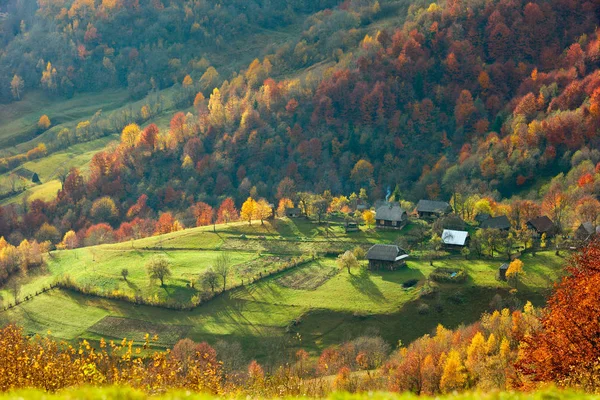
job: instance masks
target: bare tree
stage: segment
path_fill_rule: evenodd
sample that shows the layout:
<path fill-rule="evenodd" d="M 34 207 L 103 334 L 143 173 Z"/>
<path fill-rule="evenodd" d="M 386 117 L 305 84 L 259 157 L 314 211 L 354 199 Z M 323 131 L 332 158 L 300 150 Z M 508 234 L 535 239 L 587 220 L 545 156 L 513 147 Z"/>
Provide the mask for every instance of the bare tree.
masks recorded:
<path fill-rule="evenodd" d="M 223 293 L 226 289 L 226 285 L 228 276 L 230 275 L 231 261 L 229 254 L 225 253 L 221 253 L 217 258 L 215 262 L 214 269 L 217 274 L 222 278 L 223 282 Z"/>
<path fill-rule="evenodd" d="M 9 288 L 13 295 L 14 301 L 16 304 L 18 301 L 18 299 L 21 292 L 21 280 L 16 277 L 10 281 Z"/>
<path fill-rule="evenodd" d="M 220 276 L 211 268 L 201 274 L 200 279 L 204 287 L 210 287 L 211 291 L 214 293 L 216 286 L 218 285 Z"/>

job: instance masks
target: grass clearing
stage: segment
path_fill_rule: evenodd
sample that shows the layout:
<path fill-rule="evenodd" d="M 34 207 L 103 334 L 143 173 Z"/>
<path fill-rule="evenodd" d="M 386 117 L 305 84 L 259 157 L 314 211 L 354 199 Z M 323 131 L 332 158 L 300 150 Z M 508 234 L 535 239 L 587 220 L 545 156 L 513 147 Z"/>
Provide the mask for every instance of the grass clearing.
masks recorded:
<path fill-rule="evenodd" d="M 158 339 L 155 343 L 165 345 L 175 343 L 186 336 L 191 327 L 187 326 L 173 325 L 154 323 L 147 321 L 118 317 L 106 316 L 88 329 L 89 332 L 97 334 L 107 339 L 114 339 L 119 340 L 126 338 L 133 340 L 137 342 L 141 342 L 145 340 L 145 335 L 149 333 L 151 340 L 155 335 Z"/>

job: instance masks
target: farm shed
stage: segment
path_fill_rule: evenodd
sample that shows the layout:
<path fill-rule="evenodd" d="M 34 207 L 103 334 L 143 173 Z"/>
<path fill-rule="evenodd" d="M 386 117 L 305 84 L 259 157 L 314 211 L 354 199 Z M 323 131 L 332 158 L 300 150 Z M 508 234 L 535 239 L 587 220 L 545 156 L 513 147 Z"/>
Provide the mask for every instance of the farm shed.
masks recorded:
<path fill-rule="evenodd" d="M 346 233 L 351 232 L 355 232 L 359 231 L 359 227 L 357 222 L 353 221 L 346 221 L 345 226 L 345 231 Z"/>
<path fill-rule="evenodd" d="M 499 268 L 499 276 L 500 280 L 506 281 L 507 280 L 506 275 L 506 273 L 509 267 L 509 264 L 507 263 L 503 263 Z"/>
<path fill-rule="evenodd" d="M 591 222 L 583 222 L 578 228 L 575 232 L 575 239 L 587 241 L 588 240 L 596 233 L 596 228 L 595 228 L 593 223 Z"/>
<path fill-rule="evenodd" d="M 408 256 L 407 252 L 395 245 L 390 245 L 376 244 L 369 249 L 366 255 L 366 257 L 369 262 L 369 268 L 372 270 L 382 269 L 393 270 L 406 265 L 406 260 Z"/>
<path fill-rule="evenodd" d="M 300 208 L 295 208 L 295 207 L 293 208 L 286 208 L 285 211 L 285 215 L 289 218 L 296 218 L 300 216 L 301 215 L 301 211 Z"/>

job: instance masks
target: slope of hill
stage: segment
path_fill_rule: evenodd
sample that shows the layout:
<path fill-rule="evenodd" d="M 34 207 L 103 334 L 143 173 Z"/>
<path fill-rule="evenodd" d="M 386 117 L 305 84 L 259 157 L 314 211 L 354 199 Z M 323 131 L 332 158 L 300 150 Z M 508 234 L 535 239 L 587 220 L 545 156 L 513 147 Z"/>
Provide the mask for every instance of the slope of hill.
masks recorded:
<path fill-rule="evenodd" d="M 322 254 L 355 248 L 358 244 L 389 242 L 399 238 L 396 232 L 363 231 L 346 235 L 341 225 L 333 225 L 327 236 L 324 227 L 310 221 L 281 219 L 262 225 L 240 223 L 210 227 L 196 228 L 120 244 L 98 246 L 52 253 L 44 270 L 32 272 L 21 288 L 20 298 L 37 293 L 58 279 L 68 279 L 78 292 L 95 294 L 91 296 L 70 291 L 54 290 L 38 296 L 0 314 L 0 321 L 18 323 L 31 333 L 43 333 L 50 330 L 55 337 L 69 340 L 129 337 L 139 342 L 147 332 L 159 334 L 161 346 L 171 346 L 183 336 L 212 343 L 222 340 L 241 343 L 247 356 L 274 363 L 283 353 L 300 345 L 315 354 L 327 347 L 370 332 L 380 334 L 390 345 L 401 341 L 408 343 L 435 328 L 438 323 L 451 327 L 474 322 L 494 304 L 515 304 L 530 300 L 542 306 L 546 294 L 561 274 L 563 259 L 549 252 L 523 255 L 526 273 L 519 283 L 519 294 L 510 294 L 511 286 L 495 278 L 502 259 L 465 259 L 461 257 L 444 257 L 432 266 L 416 252 L 406 268 L 395 272 L 354 270 L 351 275 L 338 267 L 333 258 L 319 257 L 314 261 L 268 276 L 290 260 L 312 250 Z M 161 304 L 184 305 L 210 288 L 203 287 L 200 278 L 219 255 L 228 253 L 234 265 L 226 286 L 245 284 L 189 311 L 177 311 L 161 308 Z M 145 270 L 146 260 L 160 254 L 172 262 L 173 275 L 163 287 L 149 280 Z M 466 283 L 451 284 L 435 283 L 428 278 L 434 268 L 442 266 L 466 271 L 469 277 Z M 10 286 L 0 292 L 6 304 L 13 302 Z M 142 299 L 149 299 L 160 307 L 134 305 Z M 124 268 L 128 269 L 127 281 L 121 273 Z M 110 300 L 115 297 L 126 301 Z"/>

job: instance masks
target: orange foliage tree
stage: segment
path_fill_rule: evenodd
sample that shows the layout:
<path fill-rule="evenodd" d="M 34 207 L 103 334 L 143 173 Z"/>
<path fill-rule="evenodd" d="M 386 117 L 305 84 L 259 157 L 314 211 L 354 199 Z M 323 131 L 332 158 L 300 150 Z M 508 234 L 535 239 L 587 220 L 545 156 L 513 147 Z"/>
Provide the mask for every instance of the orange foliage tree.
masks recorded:
<path fill-rule="evenodd" d="M 568 384 L 597 382 L 600 356 L 600 293 L 597 289 L 600 285 L 600 241 L 596 240 L 571 259 L 567 267 L 568 275 L 563 278 L 548 301 L 547 309 L 541 320 L 542 328 L 539 332 L 525 337 L 522 344 L 521 355 L 517 366 L 520 371 L 535 381 L 550 381 Z"/>

